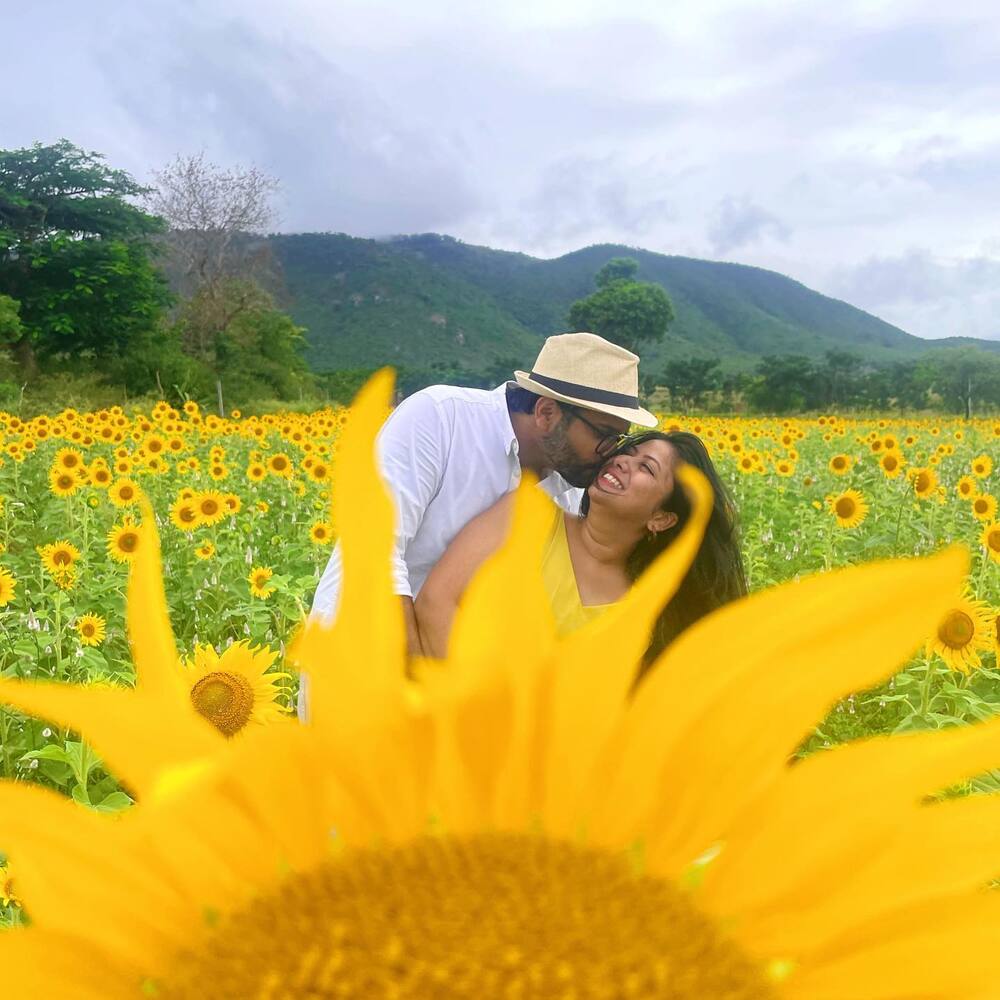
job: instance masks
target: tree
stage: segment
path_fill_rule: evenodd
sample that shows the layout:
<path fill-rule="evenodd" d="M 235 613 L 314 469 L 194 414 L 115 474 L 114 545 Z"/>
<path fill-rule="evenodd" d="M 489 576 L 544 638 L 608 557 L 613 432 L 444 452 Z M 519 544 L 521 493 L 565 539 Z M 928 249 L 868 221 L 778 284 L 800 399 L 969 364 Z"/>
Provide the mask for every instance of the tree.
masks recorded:
<path fill-rule="evenodd" d="M 639 264 L 630 258 L 614 258 L 601 269 L 596 278 L 598 289 L 595 293 L 574 303 L 569 312 L 568 321 L 573 330 L 593 332 L 634 352 L 643 341 L 661 341 L 674 315 L 670 299 L 659 285 L 632 280 Z"/>
<path fill-rule="evenodd" d="M 20 309 L 20 303 L 7 295 L 0 295 L 0 343 L 7 343 L 18 340 L 22 333 L 22 328 L 19 315 Z"/>
<path fill-rule="evenodd" d="M 716 358 L 711 359 L 692 357 L 685 359 L 675 359 L 667 363 L 661 382 L 670 390 L 672 400 L 689 410 L 700 407 L 707 392 L 718 389 L 721 383 L 720 360 Z"/>
<path fill-rule="evenodd" d="M 204 152 L 196 155 L 178 156 L 162 170 L 154 172 L 155 186 L 149 193 L 148 202 L 152 209 L 166 220 L 171 230 L 170 247 L 181 263 L 184 276 L 195 291 L 212 293 L 229 277 L 253 277 L 266 263 L 266 253 L 260 244 L 246 240 L 248 235 L 265 233 L 277 217 L 270 200 L 279 188 L 277 180 L 253 166 L 224 169 L 206 161 Z"/>
<path fill-rule="evenodd" d="M 190 394 L 204 395 L 211 391 L 217 378 L 224 383 L 227 397 L 243 400 L 262 396 L 284 399 L 294 398 L 312 383 L 302 353 L 304 344 L 303 329 L 295 325 L 288 315 L 276 308 L 269 294 L 251 281 L 229 278 L 213 289 L 211 309 L 207 309 L 202 299 L 208 292 L 204 290 L 185 303 L 171 333 L 185 355 L 198 363 L 206 376 Z M 207 339 L 201 326 L 207 315 L 213 317 L 212 336 Z M 193 371 L 187 368 L 187 377 L 193 377 Z"/>
<path fill-rule="evenodd" d="M 812 361 L 804 356 L 792 355 L 771 356 L 764 357 L 757 367 L 757 378 L 748 391 L 749 400 L 756 410 L 780 413 L 794 412 L 815 407 L 817 403 L 817 373 Z"/>
<path fill-rule="evenodd" d="M 138 331 L 156 323 L 170 299 L 166 283 L 155 267 L 153 237 L 165 229 L 162 220 L 143 211 L 128 200 L 148 193 L 125 172 L 108 167 L 99 154 L 83 151 L 64 139 L 52 145 L 0 151 L 0 293 L 20 302 L 20 326 L 7 338 L 26 375 L 36 373 L 38 356 L 94 354 L 99 357 L 114 355 L 126 348 Z"/>
<path fill-rule="evenodd" d="M 595 284 L 598 289 L 602 289 L 617 281 L 634 281 L 638 268 L 638 262 L 633 258 L 617 257 L 611 259 L 600 269 L 595 277 Z"/>
<path fill-rule="evenodd" d="M 962 413 L 966 419 L 971 419 L 978 405 L 985 404 L 991 406 L 1000 405 L 1000 357 L 979 349 L 970 347 L 932 352 L 926 359 L 932 388 L 952 411 Z"/>

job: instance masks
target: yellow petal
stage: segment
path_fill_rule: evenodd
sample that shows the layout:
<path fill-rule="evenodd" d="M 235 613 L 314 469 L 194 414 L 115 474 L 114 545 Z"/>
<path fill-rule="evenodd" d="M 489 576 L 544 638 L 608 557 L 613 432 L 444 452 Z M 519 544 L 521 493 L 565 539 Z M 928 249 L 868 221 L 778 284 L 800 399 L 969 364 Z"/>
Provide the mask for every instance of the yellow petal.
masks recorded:
<path fill-rule="evenodd" d="M 1000 950 L 996 945 L 997 928 L 1000 923 L 1000 893 L 983 893 L 975 896 L 943 902 L 935 901 L 860 927 L 854 942 L 839 942 L 825 959 L 813 961 L 794 972 L 782 988 L 782 996 L 790 1000 L 943 1000 L 967 1000 L 996 995 L 995 985 L 1000 975 Z"/>
<path fill-rule="evenodd" d="M 708 869 L 700 894 L 702 905 L 734 922 L 740 933 L 753 937 L 752 923 L 741 920 L 743 913 L 808 905 L 809 900 L 834 896 L 843 884 L 843 874 L 864 864 L 869 853 L 878 850 L 904 823 L 925 795 L 996 766 L 1000 759 L 1000 719 L 981 724 L 941 731 L 873 739 L 818 753 L 790 768 L 768 794 L 757 801 L 729 830 L 725 849 Z"/>
<path fill-rule="evenodd" d="M 95 953 L 91 942 L 73 935 L 47 931 L 36 926 L 7 928 L 0 935 L 0 967 L 8 995 L 19 1000 L 52 1000 L 55 996 L 77 1000 L 133 1000 L 136 992 L 136 972 L 111 962 L 107 956 Z M 10 984 L 16 984 L 16 993 L 10 992 Z"/>
<path fill-rule="evenodd" d="M 186 691 L 180 703 L 168 698 L 161 700 L 133 689 L 107 686 L 82 686 L 53 682 L 0 679 L 0 702 L 60 726 L 80 732 L 102 758 L 112 772 L 124 782 L 135 796 L 143 798 L 150 793 L 166 770 L 216 752 L 225 744 L 225 738 L 194 710 Z"/>
<path fill-rule="evenodd" d="M 627 832 L 645 828 L 659 832 L 647 845 L 649 859 L 664 873 L 677 873 L 726 835 L 730 825 L 781 775 L 794 748 L 840 696 L 873 684 L 899 667 L 924 636 L 927 620 L 935 620 L 958 590 L 966 561 L 962 552 L 949 551 L 930 559 L 879 563 L 825 574 L 777 587 L 725 607 L 689 628 L 665 653 L 640 688 L 626 721 L 628 736 L 617 768 L 622 778 L 606 789 L 599 830 L 603 839 L 619 842 Z"/>
<path fill-rule="evenodd" d="M 142 865 L 134 863 L 124 845 L 121 820 L 97 814 L 60 795 L 27 783 L 1 782 L 0 787 L 0 846 L 9 856 L 21 896 L 34 924 L 48 931 L 100 940 L 99 952 L 110 954 L 114 960 L 139 967 L 166 948 L 174 948 L 184 937 L 189 910 L 171 884 L 158 878 Z"/>
<path fill-rule="evenodd" d="M 140 539 L 129 577 L 126 618 L 136 676 L 136 686 L 154 697 L 179 702 L 188 698 L 184 681 L 177 667 L 178 659 L 164 589 L 159 539 L 152 510 L 148 502 L 143 499 L 143 522 L 137 529 Z"/>
<path fill-rule="evenodd" d="M 427 687 L 437 716 L 433 799 L 434 811 L 448 830 L 459 832 L 485 825 L 517 825 L 537 810 L 542 787 L 531 755 L 539 740 L 538 688 L 546 683 L 546 667 L 555 638 L 555 625 L 541 576 L 541 552 L 555 517 L 562 515 L 527 476 L 516 494 L 510 534 L 504 546 L 480 568 L 464 596 L 453 627 L 447 663 L 427 674 Z"/>
<path fill-rule="evenodd" d="M 390 571 L 395 522 L 392 503 L 376 466 L 374 440 L 387 413 L 393 382 L 391 370 L 375 374 L 357 396 L 339 445 L 334 472 L 334 482 L 350 481 L 350 488 L 333 488 L 332 518 L 340 537 L 344 581 L 336 620 L 330 628 L 318 620 L 309 620 L 292 647 L 291 656 L 309 676 L 311 723 L 323 739 L 329 764 L 384 823 L 387 836 L 408 836 L 420 830 L 426 819 L 426 791 L 431 729 L 405 688 L 405 638 L 400 599 L 393 591 Z"/>
<path fill-rule="evenodd" d="M 554 835 L 572 835 L 580 807 L 580 795 L 590 778 L 592 792 L 599 797 L 607 779 L 592 773 L 603 750 L 613 767 L 615 751 L 605 747 L 623 713 L 628 695 L 636 676 L 636 665 L 645 653 L 656 618 L 678 589 L 699 549 L 712 508 L 712 489 L 706 478 L 695 468 L 682 465 L 677 474 L 691 501 L 691 514 L 685 526 L 665 552 L 643 574 L 623 600 L 561 643 L 556 658 L 546 775 L 545 828 Z"/>
<path fill-rule="evenodd" d="M 768 900 L 761 909 L 742 911 L 739 938 L 759 954 L 800 954 L 823 946 L 853 928 L 897 910 L 980 889 L 1000 873 L 1000 797 L 978 795 L 931 805 L 915 805 L 899 812 L 899 824 L 882 836 L 866 836 L 838 878 L 820 892 L 796 893 L 790 898 Z M 836 808 L 853 811 L 853 805 L 842 800 Z"/>

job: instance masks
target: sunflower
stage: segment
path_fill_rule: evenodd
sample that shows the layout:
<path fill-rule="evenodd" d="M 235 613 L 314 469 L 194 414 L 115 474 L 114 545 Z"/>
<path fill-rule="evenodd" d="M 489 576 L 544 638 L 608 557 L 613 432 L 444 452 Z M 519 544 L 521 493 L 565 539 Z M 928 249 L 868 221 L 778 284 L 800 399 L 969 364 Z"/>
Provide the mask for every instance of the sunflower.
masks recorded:
<path fill-rule="evenodd" d="M 332 538 L 332 530 L 330 524 L 324 521 L 318 521 L 313 524 L 310 530 L 310 539 L 313 544 L 321 546 L 329 544 Z"/>
<path fill-rule="evenodd" d="M 266 599 L 274 592 L 276 588 L 267 582 L 273 577 L 273 569 L 266 567 L 253 567 L 248 577 L 251 595 L 261 599 Z"/>
<path fill-rule="evenodd" d="M 310 478 L 313 482 L 324 482 L 328 480 L 330 471 L 328 466 L 325 462 L 319 461 L 314 461 L 308 468 L 307 472 Z"/>
<path fill-rule="evenodd" d="M 216 524 L 227 516 L 228 512 L 224 494 L 210 490 L 198 494 L 193 500 L 198 514 L 198 524 L 210 526 Z"/>
<path fill-rule="evenodd" d="M 98 646 L 104 641 L 106 634 L 106 619 L 99 615 L 87 614 L 79 617 L 74 625 L 82 646 Z"/>
<path fill-rule="evenodd" d="M 246 639 L 228 647 L 221 655 L 208 645 L 197 646 L 193 657 L 183 661 L 188 677 L 191 701 L 197 712 L 208 720 L 227 738 L 235 735 L 251 723 L 263 723 L 287 717 L 288 713 L 276 700 L 280 692 L 276 686 L 280 680 L 288 678 L 288 674 L 268 672 L 278 655 L 273 651 L 250 646 Z"/>
<path fill-rule="evenodd" d="M 56 497 L 67 497 L 76 493 L 82 484 L 79 472 L 75 470 L 72 471 L 55 467 L 49 473 L 49 489 Z"/>
<path fill-rule="evenodd" d="M 989 649 L 993 643 L 992 627 L 993 621 L 989 608 L 985 603 L 966 595 L 948 609 L 940 619 L 935 633 L 926 640 L 926 655 L 937 653 L 951 669 L 968 674 L 973 669 L 981 666 L 979 651 Z"/>
<path fill-rule="evenodd" d="M 248 465 L 246 473 L 247 479 L 253 482 L 260 482 L 266 478 L 267 474 L 267 469 L 265 465 L 260 462 L 252 462 Z"/>
<path fill-rule="evenodd" d="M 216 546 L 209 540 L 207 540 L 195 548 L 195 554 L 198 559 L 203 560 L 207 560 L 216 554 Z"/>
<path fill-rule="evenodd" d="M 775 470 L 778 475 L 785 478 L 793 476 L 795 472 L 795 464 L 792 462 L 784 459 L 780 459 L 775 464 Z"/>
<path fill-rule="evenodd" d="M 59 450 L 56 454 L 53 464 L 62 469 L 69 471 L 81 469 L 84 465 L 84 458 L 83 453 L 76 449 L 67 447 Z"/>
<path fill-rule="evenodd" d="M 861 493 L 853 489 L 849 489 L 840 494 L 830 497 L 828 501 L 830 509 L 836 518 L 839 527 L 850 529 L 859 526 L 866 518 L 869 510 L 869 506 Z"/>
<path fill-rule="evenodd" d="M 88 483 L 98 489 L 105 489 L 110 486 L 112 479 L 111 473 L 107 466 L 101 464 L 93 463 L 88 471 Z"/>
<path fill-rule="evenodd" d="M 894 479 L 898 477 L 905 463 L 904 459 L 900 452 L 894 450 L 884 452 L 879 460 L 879 464 L 882 471 L 886 478 Z"/>
<path fill-rule="evenodd" d="M 127 507 L 136 503 L 141 495 L 141 490 L 137 483 L 131 478 L 123 477 L 114 481 L 108 489 L 108 497 L 116 507 Z"/>
<path fill-rule="evenodd" d="M 221 464 L 212 464 L 209 469 L 209 474 L 212 479 L 216 481 L 220 481 L 228 477 L 228 468 Z"/>
<path fill-rule="evenodd" d="M 993 462 L 989 455 L 981 454 L 972 460 L 971 467 L 974 476 L 980 479 L 988 477 L 991 473 L 993 468 Z"/>
<path fill-rule="evenodd" d="M 920 996 L 951 1000 L 985 996 L 1000 971 L 994 940 L 1000 925 L 1000 900 L 981 889 L 995 873 L 1000 800 L 984 795 L 928 803 L 929 794 L 997 765 L 1000 722 L 856 743 L 788 763 L 804 736 L 838 698 L 881 682 L 911 653 L 926 621 L 946 613 L 967 567 L 961 553 L 836 571 L 734 602 L 685 631 L 628 699 L 650 626 L 686 572 L 708 515 L 708 490 L 695 473 L 680 474 L 695 503 L 690 525 L 620 603 L 578 633 L 557 640 L 535 559 L 552 517 L 539 491 L 520 490 L 510 539 L 473 582 L 458 614 L 449 662 L 420 667 L 419 684 L 404 677 L 403 624 L 389 571 L 393 518 L 388 496 L 378 489 L 371 439 L 386 410 L 389 383 L 383 376 L 360 397 L 341 445 L 345 462 L 366 489 L 339 492 L 335 523 L 345 543 L 345 583 L 336 625 L 306 627 L 295 654 L 310 674 L 312 724 L 256 727 L 231 743 L 176 698 L 172 638 L 151 544 L 130 582 L 130 621 L 141 689 L 65 691 L 71 685 L 0 679 L 2 699 L 80 732 L 136 792 L 141 805 L 118 818 L 105 817 L 28 782 L 0 782 L 3 835 L 32 924 L 0 934 L 0 960 L 11 995 L 121 1000 L 137 996 L 212 997 L 569 997 L 891 1000 Z M 511 655 L 511 620 L 519 621 L 516 655 Z M 961 945 L 961 961 L 941 960 Z"/>
<path fill-rule="evenodd" d="M 978 494 L 978 484 L 974 476 L 967 475 L 960 478 L 956 486 L 956 491 L 960 498 L 971 500 Z"/>
<path fill-rule="evenodd" d="M 997 511 L 997 499 L 991 494 L 985 492 L 974 497 L 971 503 L 971 511 L 976 519 L 983 522 L 990 522 L 995 519 Z"/>
<path fill-rule="evenodd" d="M 42 546 L 39 550 L 44 568 L 53 576 L 72 571 L 79 560 L 81 555 L 80 550 L 73 544 L 65 540 L 62 540 Z"/>
<path fill-rule="evenodd" d="M 909 473 L 915 494 L 918 498 L 925 499 L 929 497 L 936 489 L 938 482 L 935 472 L 930 468 L 919 468 L 917 469 L 911 469 Z"/>
<path fill-rule="evenodd" d="M 4 607 L 11 603 L 16 597 L 17 578 L 8 570 L 0 567 L 0 607 Z"/>
<path fill-rule="evenodd" d="M 193 499 L 181 496 L 170 506 L 170 520 L 180 530 L 187 532 L 193 531 L 200 524 L 198 506 Z"/>
<path fill-rule="evenodd" d="M 141 536 L 136 524 L 127 516 L 121 525 L 113 525 L 107 535 L 107 550 L 110 557 L 115 561 L 121 563 L 129 563 L 134 560 L 140 543 Z"/>
<path fill-rule="evenodd" d="M 267 463 L 268 471 L 273 475 L 281 477 L 287 477 L 292 475 L 294 471 L 292 464 L 287 455 L 283 453 L 277 453 L 269 457 Z"/>
<path fill-rule="evenodd" d="M 236 494 L 228 493 L 224 495 L 224 502 L 226 513 L 230 515 L 235 515 L 239 513 L 242 508 L 242 499 Z"/>
<path fill-rule="evenodd" d="M 984 526 L 980 539 L 982 545 L 991 559 L 996 562 L 1000 562 L 1000 522 L 993 522 Z"/>
<path fill-rule="evenodd" d="M 17 895 L 14 887 L 13 880 L 10 875 L 8 866 L 4 865 L 0 865 L 0 903 L 3 907 L 14 906 L 20 906 L 20 899 Z"/>
<path fill-rule="evenodd" d="M 849 455 L 843 454 L 836 454 L 829 460 L 828 467 L 830 471 L 837 475 L 844 475 L 849 472 L 853 464 L 853 460 Z"/>

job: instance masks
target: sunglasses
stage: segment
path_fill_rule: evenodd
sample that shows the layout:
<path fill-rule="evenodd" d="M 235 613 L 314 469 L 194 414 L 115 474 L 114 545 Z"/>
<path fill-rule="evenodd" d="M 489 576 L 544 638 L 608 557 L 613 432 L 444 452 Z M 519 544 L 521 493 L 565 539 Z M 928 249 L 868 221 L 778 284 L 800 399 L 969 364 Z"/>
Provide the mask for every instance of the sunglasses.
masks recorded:
<path fill-rule="evenodd" d="M 610 454 L 628 436 L 626 432 L 612 431 L 607 427 L 601 427 L 593 423 L 585 417 L 575 408 L 564 405 L 564 409 L 573 417 L 579 420 L 587 426 L 599 440 L 594 450 L 598 456 L 603 458 Z"/>

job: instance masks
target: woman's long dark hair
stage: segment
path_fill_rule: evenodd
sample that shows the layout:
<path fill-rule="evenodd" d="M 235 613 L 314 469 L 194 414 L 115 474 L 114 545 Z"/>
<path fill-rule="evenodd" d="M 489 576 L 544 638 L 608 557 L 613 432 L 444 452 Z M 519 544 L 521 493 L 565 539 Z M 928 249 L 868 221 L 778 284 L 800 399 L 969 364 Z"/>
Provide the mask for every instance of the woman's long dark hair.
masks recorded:
<path fill-rule="evenodd" d="M 653 440 L 665 441 L 675 449 L 681 462 L 694 466 L 706 477 L 712 487 L 713 507 L 702 543 L 678 590 L 662 611 L 655 624 L 636 679 L 638 683 L 665 647 L 697 620 L 725 604 L 746 595 L 748 591 L 739 538 L 736 510 L 731 496 L 719 478 L 705 445 L 695 434 L 678 431 L 669 433 L 650 431 L 628 436 L 605 460 L 633 451 L 638 445 Z M 626 561 L 626 570 L 630 579 L 635 581 L 663 551 L 668 548 L 687 522 L 691 511 L 690 502 L 681 484 L 677 481 L 659 509 L 677 514 L 677 523 L 670 528 L 640 540 Z M 585 493 L 580 508 L 581 516 L 586 516 L 590 506 L 589 494 Z"/>

